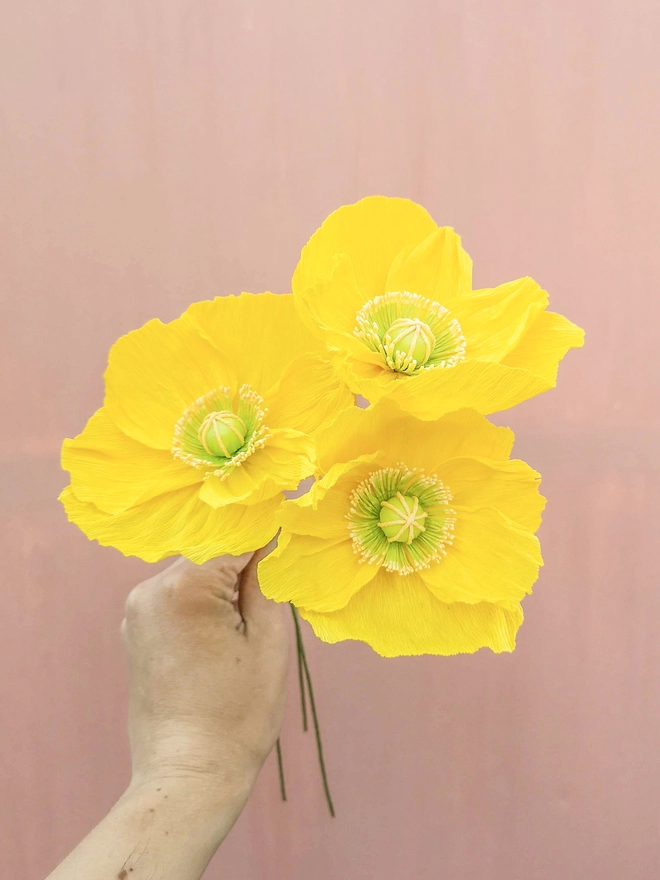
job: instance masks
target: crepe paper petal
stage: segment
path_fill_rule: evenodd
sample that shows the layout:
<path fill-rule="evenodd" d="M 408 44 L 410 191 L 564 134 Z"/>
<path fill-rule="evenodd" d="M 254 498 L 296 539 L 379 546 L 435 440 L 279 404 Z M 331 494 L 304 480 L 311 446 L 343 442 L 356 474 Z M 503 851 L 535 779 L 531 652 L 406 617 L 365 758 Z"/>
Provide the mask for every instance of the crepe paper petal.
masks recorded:
<path fill-rule="evenodd" d="M 83 432 L 74 439 L 64 441 L 62 452 L 62 467 L 71 473 L 71 485 L 78 499 L 94 504 L 105 513 L 120 513 L 132 506 L 164 493 L 201 482 L 202 474 L 172 457 L 171 452 L 148 447 L 124 434 L 110 419 L 105 409 L 101 408 L 92 416 Z"/>
<path fill-rule="evenodd" d="M 367 409 L 353 408 L 345 410 L 328 426 L 317 442 L 317 457 L 320 471 L 329 471 L 334 462 L 345 462 L 360 455 L 374 452 L 387 446 L 390 462 L 404 461 L 413 456 L 415 466 L 432 472 L 441 464 L 450 459 L 466 457 L 480 457 L 497 460 L 508 460 L 513 445 L 514 435 L 509 428 L 495 426 L 474 410 L 464 409 L 450 413 L 432 423 L 413 418 L 390 400 L 384 400 L 377 405 Z"/>
<path fill-rule="evenodd" d="M 541 312 L 515 347 L 502 360 L 503 366 L 525 369 L 542 378 L 549 387 L 554 387 L 557 380 L 558 365 L 570 348 L 580 348 L 584 343 L 585 332 L 562 315 L 547 311 Z"/>
<path fill-rule="evenodd" d="M 386 291 L 413 291 L 424 297 L 440 301 L 449 309 L 459 299 L 470 293 L 472 288 L 472 261 L 462 247 L 460 236 L 450 227 L 441 227 L 436 229 L 415 247 L 404 250 L 395 258 L 389 271 L 385 287 Z"/>
<path fill-rule="evenodd" d="M 224 360 L 233 365 L 240 382 L 250 384 L 262 397 L 277 383 L 291 362 L 306 354 L 324 355 L 324 347 L 306 327 L 297 312 L 292 294 L 277 294 L 265 292 L 260 294 L 242 293 L 237 296 L 225 296 L 194 303 L 184 312 L 181 320 L 191 326 L 220 352 Z"/>
<path fill-rule="evenodd" d="M 235 505 L 214 509 L 200 500 L 196 487 L 184 488 L 158 497 L 115 515 L 105 514 L 93 505 L 77 499 L 69 486 L 59 495 L 69 520 L 76 523 L 86 536 L 104 546 L 114 547 L 127 556 L 136 556 L 148 562 L 156 562 L 173 555 L 182 555 L 199 564 L 223 554 L 237 555 L 265 546 L 277 531 L 277 512 L 281 502 L 281 496 L 251 506 Z"/>
<path fill-rule="evenodd" d="M 371 377 L 371 365 L 365 366 L 359 361 L 337 361 L 337 369 L 350 388 L 373 403 L 387 397 L 418 418 L 432 420 L 458 409 L 471 408 L 484 415 L 508 409 L 553 387 L 546 379 L 522 367 L 513 367 L 499 363 L 474 359 L 464 361 L 447 370 L 430 370 L 411 377 L 389 379 L 392 374 L 381 371 L 381 377 Z M 380 380 L 382 375 L 388 376 L 389 382 Z"/>
<path fill-rule="evenodd" d="M 474 509 L 488 507 L 499 511 L 515 523 L 533 532 L 539 528 L 546 499 L 539 493 L 540 474 L 523 461 L 517 460 L 495 461 L 473 457 L 469 458 L 456 458 L 438 467 L 438 474 L 447 485 L 451 486 L 453 506 Z"/>
<path fill-rule="evenodd" d="M 278 519 L 282 527 L 277 550 L 259 566 L 265 594 L 278 601 L 293 601 L 321 638 L 334 642 L 346 637 L 363 640 L 384 656 L 425 653 L 452 654 L 487 646 L 496 651 L 513 650 L 516 630 L 523 618 L 518 604 L 531 590 L 543 561 L 536 532 L 545 500 L 539 493 L 540 475 L 523 462 L 509 459 L 513 436 L 507 428 L 496 428 L 474 410 L 460 410 L 435 421 L 418 420 L 386 399 L 365 410 L 353 409 L 343 413 L 324 431 L 318 442 L 318 479 L 305 497 L 283 503 Z"/>
<path fill-rule="evenodd" d="M 290 429 L 280 429 L 269 432 L 264 446 L 237 468 L 232 471 L 225 480 L 212 475 L 206 479 L 200 491 L 200 498 L 213 507 L 220 507 L 235 503 L 256 504 L 286 490 L 295 490 L 301 481 L 313 474 L 315 466 L 315 449 L 313 440 L 307 435 Z"/>
<path fill-rule="evenodd" d="M 366 565 L 357 568 L 351 542 L 346 534 L 340 540 L 303 535 L 290 535 L 287 541 L 282 543 L 259 564 L 258 575 L 262 592 L 269 598 L 279 601 L 289 601 L 296 605 L 308 604 L 320 611 L 330 611 L 343 607 L 358 590 L 378 573 L 378 567 Z"/>
<path fill-rule="evenodd" d="M 268 391 L 268 423 L 271 428 L 290 428 L 312 435 L 330 422 L 340 413 L 346 409 L 354 406 L 354 396 L 340 379 L 328 361 L 314 355 L 304 355 L 287 365 L 277 383 Z"/>
<path fill-rule="evenodd" d="M 503 284 L 493 289 L 474 291 L 470 296 L 464 297 L 454 303 L 452 311 L 461 327 L 466 339 L 466 357 L 499 362 L 520 343 L 535 321 L 548 306 L 548 294 L 532 279 L 527 277 Z"/>
<path fill-rule="evenodd" d="M 196 560 L 237 547 L 255 551 L 276 531 L 273 516 L 283 500 L 282 492 L 294 489 L 316 470 L 315 436 L 346 407 L 354 406 L 354 397 L 328 361 L 318 355 L 325 350 L 296 314 L 292 295 L 244 294 L 192 305 L 182 316 L 166 325 L 155 319 L 117 341 L 110 352 L 104 405 L 78 437 L 64 442 L 62 464 L 71 474 L 71 492 L 63 496 L 70 519 L 99 540 L 150 561 L 177 552 Z M 167 516 L 162 536 L 150 532 L 150 525 Z M 205 517 L 224 532 L 220 536 L 200 524 Z M 196 540 L 187 515 L 201 527 Z M 253 536 L 249 538 L 251 515 L 254 519 Z"/>
<path fill-rule="evenodd" d="M 474 652 L 485 647 L 496 653 L 514 651 L 516 633 L 523 619 L 521 606 L 503 607 L 484 602 L 479 604 L 443 603 L 428 590 L 419 576 L 404 579 L 381 571 L 342 608 L 331 613 L 320 613 L 300 608 L 300 615 L 310 623 L 316 635 L 323 641 L 333 643 L 350 639 L 364 642 L 383 657 L 408 656 L 427 654 L 448 656 Z"/>
<path fill-rule="evenodd" d="M 485 601 L 497 604 L 518 601 L 531 592 L 542 562 L 538 539 L 532 532 L 517 525 L 497 510 L 485 508 L 474 510 L 454 506 L 456 513 L 453 540 L 441 562 L 421 571 L 420 576 L 434 595 L 443 601 L 473 603 Z"/>
<path fill-rule="evenodd" d="M 230 366 L 217 349 L 204 339 L 191 325 L 179 318 L 166 325 L 155 319 L 120 338 L 111 348 L 105 379 L 106 386 L 105 407 L 109 415 L 118 427 L 135 440 L 157 449 L 170 450 L 175 426 L 183 411 L 198 398 L 214 388 L 235 385 L 236 379 Z"/>
<path fill-rule="evenodd" d="M 423 240 L 434 231 L 436 225 L 426 210 L 410 200 L 377 196 L 363 199 L 355 204 L 342 207 L 330 214 L 304 247 L 292 281 L 293 295 L 315 286 L 318 278 L 329 276 L 335 255 L 345 253 L 352 257 L 358 282 L 363 293 L 365 301 L 383 291 L 391 265 L 400 251 Z"/>
<path fill-rule="evenodd" d="M 335 367 L 352 391 L 372 403 L 389 396 L 418 418 L 436 419 L 453 410 L 470 407 L 485 415 L 507 409 L 555 386 L 558 364 L 570 348 L 583 345 L 583 331 L 560 316 L 545 318 L 549 297 L 532 278 L 522 278 L 491 289 L 471 290 L 472 263 L 453 228 L 436 226 L 424 209 L 405 200 L 375 196 L 337 210 L 327 218 L 306 244 L 291 282 L 299 315 L 324 343 Z"/>

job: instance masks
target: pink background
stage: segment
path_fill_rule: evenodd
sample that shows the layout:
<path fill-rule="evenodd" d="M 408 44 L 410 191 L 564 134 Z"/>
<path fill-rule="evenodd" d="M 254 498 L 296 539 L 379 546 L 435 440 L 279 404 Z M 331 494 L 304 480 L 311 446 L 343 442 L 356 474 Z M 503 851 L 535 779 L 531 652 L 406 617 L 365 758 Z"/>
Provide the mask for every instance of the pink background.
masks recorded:
<path fill-rule="evenodd" d="M 102 399 L 102 371 L 112 340 L 153 316 L 172 320 L 190 301 L 242 290 L 286 290 L 302 244 L 328 212 L 371 192 L 408 196 L 425 204 L 440 223 L 456 226 L 475 262 L 476 285 L 487 286 L 529 273 L 550 290 L 552 306 L 587 328 L 588 348 L 568 355 L 556 390 L 499 418 L 520 432 L 516 452 L 542 471 L 549 506 L 541 532 L 546 562 L 514 655 L 381 660 L 360 644 L 321 645 L 305 629 L 320 704 L 338 819 L 326 816 L 311 737 L 302 735 L 293 686 L 283 736 L 290 803 L 279 804 L 275 762 L 269 758 L 253 798 L 207 874 L 211 878 L 349 880 L 650 880 L 660 873 L 660 768 L 658 531 L 660 395 L 658 261 L 660 68 L 657 59 L 660 7 L 645 0 L 338 0 L 332 4 L 309 0 L 112 0 L 8 0 L 0 6 L 0 273 L 2 282 L 1 528 L 3 589 L 0 617 L 0 876 L 41 879 L 109 807 L 127 782 L 124 661 L 117 634 L 125 595 L 149 567 L 91 544 L 67 521 L 55 498 L 64 481 L 57 459 L 62 437 L 75 435 Z"/>

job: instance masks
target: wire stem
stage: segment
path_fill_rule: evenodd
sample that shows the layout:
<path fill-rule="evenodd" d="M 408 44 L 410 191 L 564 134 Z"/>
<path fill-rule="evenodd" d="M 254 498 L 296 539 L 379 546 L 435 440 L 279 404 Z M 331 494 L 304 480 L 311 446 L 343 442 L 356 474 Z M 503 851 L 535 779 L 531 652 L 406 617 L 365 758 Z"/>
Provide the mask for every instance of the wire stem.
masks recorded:
<path fill-rule="evenodd" d="M 319 761 L 323 785 L 324 790 L 330 814 L 334 819 L 335 813 L 329 787 L 323 753 L 322 743 L 318 718 L 311 679 L 298 619 L 295 607 L 291 605 L 296 626 L 297 635 L 300 634 L 299 647 L 299 654 L 304 672 L 309 694 L 310 705 L 314 727 Z"/>
<path fill-rule="evenodd" d="M 282 752 L 280 738 L 278 737 L 276 744 L 276 748 L 278 767 L 281 798 L 285 803 L 287 799 L 286 792 L 283 765 Z"/>
<path fill-rule="evenodd" d="M 301 703 L 302 723 L 304 732 L 308 731 L 307 709 L 306 702 L 303 663 L 304 649 L 299 621 L 294 605 L 291 602 L 290 605 L 294 621 L 296 635 L 297 657 L 299 685 Z"/>

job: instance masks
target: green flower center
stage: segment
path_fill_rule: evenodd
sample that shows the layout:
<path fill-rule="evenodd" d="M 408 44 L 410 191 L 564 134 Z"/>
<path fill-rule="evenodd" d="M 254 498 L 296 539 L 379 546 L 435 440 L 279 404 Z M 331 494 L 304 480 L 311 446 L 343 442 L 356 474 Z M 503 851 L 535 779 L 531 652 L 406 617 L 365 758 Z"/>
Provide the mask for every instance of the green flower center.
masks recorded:
<path fill-rule="evenodd" d="M 437 476 L 428 476 L 416 469 L 409 469 L 402 463 L 393 468 L 385 468 L 374 472 L 353 491 L 347 520 L 354 550 L 362 562 L 381 565 L 386 569 L 404 575 L 426 568 L 446 555 L 446 549 L 452 542 L 456 512 L 449 506 L 452 498 L 451 493 Z"/>
<path fill-rule="evenodd" d="M 386 293 L 367 302 L 357 313 L 354 334 L 371 350 L 380 354 L 386 367 L 397 373 L 412 375 L 426 369 L 452 367 L 465 358 L 465 339 L 459 324 L 442 305 L 417 294 L 405 291 Z"/>
<path fill-rule="evenodd" d="M 262 398 L 248 385 L 243 385 L 235 393 L 228 387 L 216 388 L 201 397 L 187 408 L 175 426 L 172 450 L 174 456 L 192 466 L 206 471 L 205 477 L 214 475 L 224 479 L 266 442 L 267 429 L 264 423 L 265 411 Z"/>
<path fill-rule="evenodd" d="M 418 318 L 401 318 L 394 321 L 383 337 L 383 344 L 395 366 L 392 368 L 400 372 L 406 372 L 412 365 L 413 371 L 416 367 L 426 365 L 435 347 L 436 339 L 429 326 Z"/>
<path fill-rule="evenodd" d="M 379 522 L 380 527 L 389 542 L 397 542 L 412 544 L 419 533 L 425 531 L 424 521 L 429 515 L 421 508 L 418 496 L 404 496 L 400 492 L 387 501 L 382 501 Z"/>
<path fill-rule="evenodd" d="M 211 412 L 204 419 L 198 431 L 199 440 L 207 453 L 217 457 L 229 458 L 244 445 L 247 434 L 247 428 L 242 418 L 229 410 L 224 410 L 219 412 Z"/>

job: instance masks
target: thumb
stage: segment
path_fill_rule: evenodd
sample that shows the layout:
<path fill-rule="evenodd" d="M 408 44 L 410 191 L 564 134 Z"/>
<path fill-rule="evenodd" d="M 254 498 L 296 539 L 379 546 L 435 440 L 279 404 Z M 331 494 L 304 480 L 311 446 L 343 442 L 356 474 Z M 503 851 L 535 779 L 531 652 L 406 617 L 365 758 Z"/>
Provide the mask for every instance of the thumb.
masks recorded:
<path fill-rule="evenodd" d="M 258 564 L 263 559 L 277 546 L 277 538 L 273 538 L 269 544 L 255 552 L 248 564 L 244 569 L 239 588 L 239 606 L 241 614 L 246 624 L 246 632 L 249 636 L 250 629 L 266 629 L 275 625 L 280 626 L 283 610 L 281 605 L 265 597 L 261 591 L 258 580 L 257 573 Z"/>
<path fill-rule="evenodd" d="M 235 601 L 242 573 L 251 561 L 253 553 L 249 552 L 237 556 L 227 555 L 213 558 L 200 565 L 184 560 L 177 562 L 171 568 L 179 566 L 184 570 L 180 573 L 185 575 L 186 586 L 189 590 L 197 588 L 203 591 L 210 591 L 217 598 L 226 600 L 230 602 Z"/>

